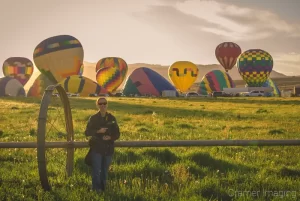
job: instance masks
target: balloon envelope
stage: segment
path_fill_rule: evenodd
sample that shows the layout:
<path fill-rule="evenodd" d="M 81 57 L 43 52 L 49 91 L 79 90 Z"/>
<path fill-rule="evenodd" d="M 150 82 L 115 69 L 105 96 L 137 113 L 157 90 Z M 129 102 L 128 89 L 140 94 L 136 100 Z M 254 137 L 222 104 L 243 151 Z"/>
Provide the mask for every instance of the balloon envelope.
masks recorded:
<path fill-rule="evenodd" d="M 241 49 L 236 43 L 230 42 L 225 42 L 218 45 L 215 50 L 215 55 L 220 64 L 223 66 L 226 71 L 227 72 L 233 68 L 237 61 L 238 56 L 241 54 Z"/>
<path fill-rule="evenodd" d="M 96 80 L 99 85 L 103 87 L 109 92 L 114 92 L 121 84 L 123 80 L 119 69 L 115 67 L 106 67 L 98 70 L 96 74 Z"/>
<path fill-rule="evenodd" d="M 3 96 L 25 96 L 26 94 L 23 85 L 17 80 L 13 78 L 9 77 L 2 77 L 4 78 L 0 78 L 0 97 Z"/>
<path fill-rule="evenodd" d="M 149 68 L 143 67 L 134 70 L 131 74 L 127 79 L 123 90 L 123 94 L 127 96 L 136 94 L 139 95 L 145 95 L 160 96 L 162 95 L 162 91 L 167 90 L 172 90 L 176 91 L 176 88 L 169 82 L 166 79 L 156 72 Z"/>
<path fill-rule="evenodd" d="M 83 76 L 77 75 L 73 75 L 66 78 L 59 83 L 64 88 L 66 92 L 77 94 L 80 94 L 80 96 L 88 96 L 91 94 L 96 94 L 107 93 L 107 90 L 102 87 L 95 82 L 90 79 Z"/>
<path fill-rule="evenodd" d="M 250 49 L 241 54 L 239 57 L 237 65 L 238 70 L 243 79 L 248 85 L 250 87 L 261 87 L 264 82 L 266 82 L 273 68 L 273 59 L 271 55 L 267 52 L 263 50 L 259 49 Z"/>
<path fill-rule="evenodd" d="M 50 85 L 54 85 L 54 83 L 49 80 L 44 74 L 40 74 L 36 79 L 30 88 L 27 94 L 27 97 L 42 97 L 46 88 Z"/>
<path fill-rule="evenodd" d="M 170 66 L 168 70 L 169 72 L 169 78 L 172 82 L 176 88 L 182 92 L 184 92 L 188 90 L 190 88 L 197 78 L 198 74 L 198 69 L 196 65 L 191 62 L 187 61 L 177 61 Z"/>
<path fill-rule="evenodd" d="M 232 79 L 229 74 L 223 71 L 219 70 L 214 70 L 209 72 L 202 78 L 197 91 L 198 93 L 203 95 L 207 95 L 213 92 L 214 91 L 223 91 L 223 88 L 231 88 L 235 87 L 235 85 Z"/>
<path fill-rule="evenodd" d="M 128 66 L 126 62 L 122 58 L 116 57 L 106 57 L 99 60 L 96 65 L 96 72 L 97 72 L 101 69 L 106 68 L 113 68 L 117 69 L 121 72 L 117 74 L 116 70 L 109 70 L 109 71 L 116 71 L 115 72 L 113 80 L 114 84 L 111 84 L 114 86 L 108 86 L 102 85 L 100 84 L 103 84 L 107 82 L 113 82 L 106 76 L 111 76 L 109 72 L 108 75 L 105 75 L 106 78 L 102 78 L 104 79 L 98 82 L 101 86 L 103 86 L 109 90 L 110 91 L 114 91 L 120 86 L 126 77 L 128 70 Z M 97 73 L 97 77 L 96 78 L 97 80 L 100 79 Z M 118 82 L 119 86 L 115 86 Z M 108 70 L 107 69 L 104 71 L 108 71 Z M 120 82 L 121 82 L 120 85 L 119 82 Z"/>
<path fill-rule="evenodd" d="M 33 57 L 35 65 L 41 72 L 41 73 L 46 75 L 51 82 L 57 83 L 69 76 L 74 75 L 78 75 L 82 66 L 83 62 L 83 58 L 84 54 L 82 45 L 75 37 L 67 35 L 58 35 L 60 36 L 55 36 L 47 39 L 38 44 L 34 51 Z"/>
<path fill-rule="evenodd" d="M 123 79 L 123 81 L 126 76 L 128 70 L 128 66 L 126 62 L 122 58 L 116 57 L 106 57 L 99 60 L 96 65 L 96 73 L 99 69 L 109 67 L 115 67 L 119 69 L 121 73 Z"/>
<path fill-rule="evenodd" d="M 29 59 L 22 57 L 11 57 L 7 59 L 6 59 L 3 64 L 3 72 L 4 76 L 6 76 L 14 78 L 20 82 L 23 86 L 27 83 L 30 78 L 32 74 L 34 69 L 32 61 L 29 60 Z"/>
<path fill-rule="evenodd" d="M 275 83 L 271 78 L 268 78 L 266 82 L 264 83 L 263 83 L 262 87 L 272 87 L 273 89 L 273 91 L 271 92 L 267 92 L 266 95 L 269 96 L 275 96 L 280 97 L 281 95 L 281 93 L 279 89 Z"/>

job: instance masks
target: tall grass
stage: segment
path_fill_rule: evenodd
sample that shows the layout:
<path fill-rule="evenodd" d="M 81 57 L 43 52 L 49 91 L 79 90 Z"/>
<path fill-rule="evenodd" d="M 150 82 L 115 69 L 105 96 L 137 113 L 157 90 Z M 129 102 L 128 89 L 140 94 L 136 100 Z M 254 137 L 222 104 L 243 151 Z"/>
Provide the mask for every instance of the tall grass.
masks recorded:
<path fill-rule="evenodd" d="M 53 188 L 51 192 L 44 192 L 40 185 L 37 166 L 36 149 L 1 149 L 0 158 L 0 200 L 143 200 L 297 200 L 300 196 L 300 148 L 284 146 L 270 147 L 225 147 L 218 146 L 214 147 L 142 148 L 117 148 L 109 174 L 108 190 L 100 195 L 90 191 L 91 187 L 90 168 L 84 164 L 84 157 L 88 149 L 76 149 L 75 156 L 75 169 L 72 177 L 68 178 L 64 176 L 64 168 L 66 156 L 64 149 L 52 149 L 47 151 L 48 168 L 49 178 Z M 116 117 L 121 130 L 121 140 L 151 140 L 246 139 L 299 139 L 300 129 L 299 125 L 300 99 L 292 98 L 219 98 L 215 99 L 205 98 L 175 99 L 137 98 L 127 98 L 109 98 L 109 109 Z M 37 119 L 41 100 L 29 98 L 1 98 L 0 103 L 0 141 L 4 142 L 19 141 L 36 141 Z M 71 103 L 76 141 L 87 141 L 84 132 L 88 117 L 96 112 L 95 103 L 95 98 L 70 98 Z M 59 116 L 62 112 L 58 100 L 54 100 L 49 113 L 51 123 L 48 124 L 47 141 L 65 141 L 66 134 L 63 125 L 63 119 Z"/>

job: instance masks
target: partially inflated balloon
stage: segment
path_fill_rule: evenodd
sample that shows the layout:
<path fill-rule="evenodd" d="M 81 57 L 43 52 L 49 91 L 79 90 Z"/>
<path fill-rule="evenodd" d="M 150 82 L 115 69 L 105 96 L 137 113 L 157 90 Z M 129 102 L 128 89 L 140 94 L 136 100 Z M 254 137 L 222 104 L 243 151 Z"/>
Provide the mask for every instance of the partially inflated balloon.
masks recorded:
<path fill-rule="evenodd" d="M 47 39 L 43 41 L 35 48 L 33 56 L 34 61 L 37 68 L 44 74 L 48 77 L 48 79 L 55 83 L 59 82 L 65 78 L 72 75 L 78 75 L 82 66 L 83 62 L 83 58 L 84 54 L 82 45 L 77 39 L 72 36 L 66 35 L 58 35 L 60 36 L 55 36 Z"/>
<path fill-rule="evenodd" d="M 107 68 L 102 68 L 97 71 L 96 75 L 96 79 L 97 83 L 103 87 L 109 92 L 114 92 L 121 84 L 123 80 L 119 69 L 115 67 L 105 67 Z"/>
<path fill-rule="evenodd" d="M 9 77 L 2 77 L 4 78 L 0 78 L 0 97 L 3 96 L 24 96 L 26 95 L 25 92 L 23 85 L 17 80 L 13 78 Z"/>
<path fill-rule="evenodd" d="M 151 69 L 146 67 L 142 67 L 135 69 L 127 79 L 124 86 L 123 93 L 123 94 L 127 96 L 136 95 L 143 95 L 162 96 L 164 91 L 176 91 L 176 90 L 174 86 L 171 83 L 158 73 Z M 178 96 L 178 93 L 176 92 L 176 96 Z"/>
<path fill-rule="evenodd" d="M 27 97 L 41 97 L 44 93 L 45 89 L 50 85 L 51 85 L 55 84 L 49 80 L 44 74 L 40 74 L 36 79 L 30 88 L 27 94 Z"/>
<path fill-rule="evenodd" d="M 235 87 L 235 85 L 232 79 L 229 74 L 223 71 L 219 70 L 215 70 L 208 72 L 202 79 L 199 85 L 199 87 L 197 91 L 198 93 L 203 95 L 207 95 L 213 92 L 214 91 L 223 91 L 223 88 L 231 88 Z"/>
<path fill-rule="evenodd" d="M 263 50 L 259 49 L 250 49 L 241 54 L 238 60 L 237 67 L 240 74 L 245 82 L 247 83 L 249 87 L 261 87 L 263 83 L 267 80 L 273 68 L 273 59 L 271 55 L 267 52 Z"/>
<path fill-rule="evenodd" d="M 24 86 L 30 78 L 33 72 L 34 66 L 33 68 L 33 63 L 29 59 L 22 57 L 10 57 L 4 61 L 3 68 L 3 73 L 5 76 L 14 78 L 17 80 Z"/>
<path fill-rule="evenodd" d="M 198 69 L 196 65 L 191 62 L 187 61 L 177 61 L 170 66 L 168 71 L 169 73 L 169 77 L 172 82 L 176 88 L 182 92 L 184 92 L 188 90 L 190 88 L 197 78 L 198 74 Z"/>
<path fill-rule="evenodd" d="M 216 47 L 215 54 L 215 55 L 220 64 L 223 66 L 226 71 L 227 72 L 233 68 L 236 63 L 238 57 L 241 53 L 241 48 L 236 44 L 232 42 L 225 42 L 220 44 Z"/>
<path fill-rule="evenodd" d="M 78 75 L 75 75 L 68 77 L 63 80 L 59 83 L 64 88 L 66 92 L 80 94 L 80 96 L 89 96 L 89 94 L 96 94 L 107 93 L 107 90 L 102 87 L 95 82 L 90 79 L 83 76 Z"/>
<path fill-rule="evenodd" d="M 266 92 L 266 95 L 269 96 L 275 96 L 280 97 L 281 95 L 281 93 L 279 89 L 275 83 L 271 78 L 268 78 L 266 82 L 264 83 L 263 83 L 262 87 L 272 87 L 273 89 L 273 91 L 271 92 Z"/>

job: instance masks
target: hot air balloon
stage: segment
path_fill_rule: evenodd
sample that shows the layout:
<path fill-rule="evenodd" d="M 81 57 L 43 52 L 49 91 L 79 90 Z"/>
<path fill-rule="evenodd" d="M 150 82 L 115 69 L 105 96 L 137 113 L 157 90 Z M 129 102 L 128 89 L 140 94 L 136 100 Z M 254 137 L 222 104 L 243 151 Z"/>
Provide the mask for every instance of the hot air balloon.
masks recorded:
<path fill-rule="evenodd" d="M 107 90 L 102 87 L 95 82 L 90 79 L 83 76 L 77 75 L 73 75 L 66 78 L 59 83 L 65 90 L 67 92 L 75 94 L 80 94 L 80 96 L 88 96 L 91 94 L 103 94 L 107 93 Z"/>
<path fill-rule="evenodd" d="M 128 66 L 126 62 L 121 58 L 117 57 L 106 57 L 99 60 L 96 65 L 96 73 L 99 69 L 109 67 L 115 67 L 119 69 L 121 73 L 123 79 L 125 78 L 128 70 Z"/>
<path fill-rule="evenodd" d="M 3 96 L 25 96 L 26 94 L 23 85 L 16 79 L 9 77 L 2 77 L 4 78 L 0 78 L 0 97 Z"/>
<path fill-rule="evenodd" d="M 229 74 L 223 71 L 219 70 L 215 70 L 208 72 L 202 79 L 199 85 L 197 92 L 202 95 L 207 95 L 213 92 L 214 91 L 223 91 L 223 88 L 231 88 L 235 87 L 235 85 L 232 79 Z"/>
<path fill-rule="evenodd" d="M 127 79 L 124 86 L 123 93 L 123 94 L 127 96 L 136 94 L 139 95 L 144 95 L 161 96 L 163 91 L 166 90 L 172 90 L 176 91 L 175 87 L 163 77 L 161 75 L 149 68 L 144 67 L 140 67 L 140 68 L 135 69 Z"/>
<path fill-rule="evenodd" d="M 266 82 L 264 83 L 263 83 L 262 87 L 272 87 L 273 89 L 273 91 L 271 92 L 266 92 L 266 96 L 275 96 L 280 97 L 281 95 L 281 93 L 279 89 L 275 83 L 271 78 L 268 78 Z"/>
<path fill-rule="evenodd" d="M 22 57 L 10 57 L 4 61 L 3 68 L 3 72 L 4 76 L 15 78 L 17 80 L 24 86 L 30 78 L 32 74 L 34 69 L 32 61 L 29 60 L 29 59 Z"/>
<path fill-rule="evenodd" d="M 237 67 L 239 72 L 243 79 L 248 85 L 250 87 L 261 87 L 263 84 L 268 78 L 273 68 L 273 59 L 271 55 L 267 52 L 263 50 L 259 49 L 250 49 L 241 54 L 238 59 Z"/>
<path fill-rule="evenodd" d="M 113 78 L 116 80 L 121 80 L 121 81 L 120 85 L 123 82 L 126 77 L 128 70 L 128 66 L 126 62 L 121 58 L 117 57 L 106 57 L 99 60 L 96 65 L 96 71 L 97 73 L 100 69 L 105 68 L 113 67 L 118 69 L 120 71 L 120 75 L 117 75 L 121 77 L 122 78 Z M 99 82 L 98 83 L 101 85 Z"/>
<path fill-rule="evenodd" d="M 115 67 L 106 67 L 98 70 L 96 74 L 96 80 L 99 85 L 103 87 L 109 92 L 114 92 L 121 84 L 123 80 L 119 68 Z"/>
<path fill-rule="evenodd" d="M 237 61 L 238 56 L 241 54 L 241 49 L 236 43 L 230 42 L 223 42 L 216 47 L 215 51 L 215 55 L 220 64 L 223 66 L 226 71 L 227 72 L 233 68 Z"/>
<path fill-rule="evenodd" d="M 190 88 L 197 78 L 198 74 L 198 69 L 196 65 L 191 62 L 187 61 L 177 61 L 170 66 L 168 71 L 169 73 L 169 78 L 172 82 L 176 88 L 182 92 L 184 92 L 188 90 Z"/>
<path fill-rule="evenodd" d="M 27 97 L 42 97 L 42 94 L 43 96 L 45 90 L 49 85 L 53 85 L 54 83 L 49 80 L 44 74 L 40 74 L 36 79 L 30 88 L 27 94 Z"/>
<path fill-rule="evenodd" d="M 75 37 L 67 35 L 58 35 L 60 36 L 55 36 L 47 39 L 38 44 L 34 51 L 33 57 L 35 65 L 41 72 L 41 73 L 46 75 L 51 82 L 57 83 L 69 76 L 74 75 L 78 75 L 82 66 L 84 53 L 83 48 L 81 44 Z"/>

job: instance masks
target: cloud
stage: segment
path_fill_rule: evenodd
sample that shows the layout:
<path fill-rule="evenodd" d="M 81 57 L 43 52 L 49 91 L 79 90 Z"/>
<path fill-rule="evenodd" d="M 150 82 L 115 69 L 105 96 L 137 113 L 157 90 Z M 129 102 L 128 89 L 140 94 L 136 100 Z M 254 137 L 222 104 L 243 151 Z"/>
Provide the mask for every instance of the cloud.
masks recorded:
<path fill-rule="evenodd" d="M 251 8 L 240 5 L 227 4 L 227 1 L 218 2 L 216 1 L 190 0 L 178 0 L 174 1 L 168 0 L 161 0 L 161 5 L 149 6 L 147 10 L 143 12 L 137 12 L 133 15 L 144 23 L 149 25 L 163 33 L 168 34 L 170 38 L 174 38 L 176 45 L 185 51 L 177 54 L 186 55 L 188 54 L 192 61 L 195 60 L 199 63 L 217 63 L 214 54 L 215 47 L 220 43 L 226 41 L 233 41 L 238 43 L 243 50 L 258 48 L 268 51 L 274 58 L 275 63 L 274 69 L 283 73 L 291 75 L 300 74 L 300 61 L 295 60 L 296 56 L 288 54 L 288 52 L 295 52 L 299 51 L 300 42 L 299 38 L 300 34 L 300 25 L 297 21 L 291 22 L 283 19 L 276 13 L 262 8 L 264 7 Z M 171 54 L 176 54 L 176 49 Z"/>
<path fill-rule="evenodd" d="M 290 52 L 292 53 L 287 54 L 283 54 L 276 57 L 278 57 L 277 61 L 289 61 L 291 63 L 299 63 L 300 61 L 300 53 Z M 299 67 L 300 69 L 300 66 Z"/>
<path fill-rule="evenodd" d="M 203 32 L 201 29 L 202 26 L 212 26 L 211 23 L 192 15 L 183 13 L 174 7 L 170 5 L 152 5 L 154 6 L 149 6 L 147 10 L 143 12 L 134 12 L 132 15 L 134 18 L 140 21 L 144 24 L 147 24 L 157 31 L 162 35 L 166 35 L 172 43 L 169 47 L 167 47 L 169 51 L 166 54 L 169 61 L 173 61 L 178 59 L 183 60 L 190 60 L 196 63 L 211 63 L 210 54 L 212 52 L 214 52 L 215 48 L 222 40 L 217 38 L 212 34 L 207 32 Z"/>
<path fill-rule="evenodd" d="M 273 55 L 274 65 L 273 69 L 279 72 L 281 72 L 287 75 L 293 76 L 300 75 L 300 53 L 291 52 L 293 53 L 284 53 Z M 284 71 L 282 70 L 279 69 L 284 69 Z"/>
<path fill-rule="evenodd" d="M 188 0 L 188 1 L 175 2 L 174 7 L 185 14 L 192 15 L 200 19 L 210 22 L 213 26 L 206 26 L 202 27 L 202 30 L 208 32 L 227 38 L 241 41 L 248 40 L 255 40 L 267 38 L 277 33 L 281 33 L 287 34 L 292 37 L 300 37 L 300 24 L 290 23 L 282 19 L 276 14 L 270 11 L 261 9 L 262 10 L 236 6 L 231 4 L 222 3 L 214 1 Z"/>

